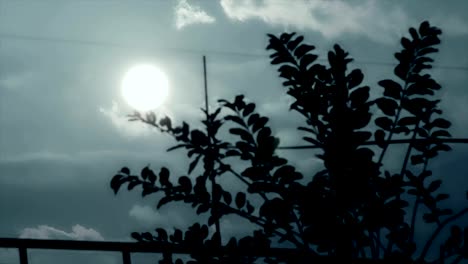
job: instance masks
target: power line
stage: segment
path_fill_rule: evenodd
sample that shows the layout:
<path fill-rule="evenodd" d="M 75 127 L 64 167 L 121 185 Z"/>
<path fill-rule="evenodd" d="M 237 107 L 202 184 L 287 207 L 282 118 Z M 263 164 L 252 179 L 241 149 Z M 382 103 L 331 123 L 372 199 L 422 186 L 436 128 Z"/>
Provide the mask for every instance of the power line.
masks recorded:
<path fill-rule="evenodd" d="M 468 138 L 456 138 L 434 139 L 426 139 L 423 138 L 419 139 L 402 139 L 392 140 L 386 143 L 391 144 L 407 144 L 412 142 L 431 143 L 437 142 L 440 143 L 455 143 L 468 144 Z M 315 145 L 298 145 L 294 146 L 282 146 L 278 147 L 278 149 L 289 150 L 310 149 L 314 149 L 321 148 L 321 146 Z M 363 145 L 376 145 L 378 144 L 374 141 L 369 141 L 362 144 Z"/>
<path fill-rule="evenodd" d="M 111 47 L 121 49 L 139 49 L 143 48 L 133 45 L 129 45 L 106 41 L 84 40 L 68 38 L 47 37 L 39 36 L 25 35 L 10 33 L 6 33 L 0 32 L 0 39 L 22 40 L 27 41 L 37 41 L 55 43 L 65 43 L 75 45 L 81 45 L 105 47 Z M 268 56 L 268 53 L 259 53 L 237 52 L 233 51 L 211 50 L 194 49 L 177 47 L 164 47 L 160 46 L 155 48 L 162 51 L 166 51 L 179 52 L 199 55 L 204 54 L 208 54 L 239 57 L 258 57 L 264 58 Z M 393 66 L 397 65 L 396 63 L 361 59 L 357 59 L 353 61 L 358 64 L 364 64 L 386 66 Z M 468 66 L 440 65 L 433 65 L 433 68 L 444 69 L 449 70 L 468 71 Z M 326 59 L 318 59 L 322 61 L 326 61 Z"/>
<path fill-rule="evenodd" d="M 121 49 L 140 49 L 143 48 L 135 45 L 129 45 L 112 42 L 105 41 L 83 40 L 66 38 L 44 37 L 39 36 L 23 35 L 8 33 L 0 33 L 0 39 L 11 39 L 16 40 L 35 41 L 55 43 L 65 43 L 75 45 L 95 46 L 104 47 L 111 47 Z M 263 54 L 257 53 L 248 53 L 227 51 L 211 50 L 193 49 L 177 47 L 157 46 L 155 48 L 159 50 L 166 51 L 189 53 L 198 55 L 206 53 L 217 54 L 222 55 L 233 56 L 256 57 L 266 57 L 267 53 Z"/>

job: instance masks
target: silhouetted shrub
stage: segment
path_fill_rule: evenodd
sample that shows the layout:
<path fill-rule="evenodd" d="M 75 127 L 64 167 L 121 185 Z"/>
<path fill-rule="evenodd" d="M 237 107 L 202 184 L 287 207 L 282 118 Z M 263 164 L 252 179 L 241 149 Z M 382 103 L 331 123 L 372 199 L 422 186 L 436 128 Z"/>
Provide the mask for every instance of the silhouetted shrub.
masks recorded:
<path fill-rule="evenodd" d="M 187 246 L 191 251 L 192 263 L 252 263 L 270 248 L 271 244 L 294 246 L 296 255 L 271 256 L 263 260 L 268 263 L 309 263 L 315 258 L 317 263 L 329 260 L 383 260 L 398 263 L 428 262 L 428 252 L 433 249 L 439 252 L 437 259 L 467 258 L 467 227 L 451 226 L 449 237 L 437 248 L 434 242 L 444 228 L 467 212 L 468 208 L 456 213 L 448 208 L 442 208 L 439 202 L 449 198 L 449 194 L 439 193 L 442 179 L 435 179 L 428 163 L 438 155 L 451 149 L 445 139 L 452 137 L 447 130 L 452 124 L 442 117 L 436 93 L 442 87 L 427 72 L 433 60 L 430 56 L 437 51 L 441 30 L 424 21 L 418 29 L 409 28 L 410 36 L 401 38 L 402 50 L 394 55 L 398 62 L 394 70 L 394 79 L 379 80 L 377 89 L 383 95 L 372 100 L 369 95 L 370 87 L 362 85 L 364 74 L 358 69 L 349 69 L 352 58 L 337 44 L 328 54 L 328 64 L 318 64 L 314 46 L 303 43 L 304 38 L 295 34 L 268 35 L 271 64 L 278 65 L 278 71 L 289 96 L 295 99 L 290 108 L 304 117 L 305 125 L 298 128 L 304 134 L 303 139 L 316 149 L 317 157 L 323 161 L 323 168 L 312 175 L 304 175 L 275 152 L 280 143 L 268 125 L 268 118 L 256 112 L 254 103 L 247 103 L 242 94 L 231 100 L 219 100 L 219 106 L 211 112 L 204 108 L 204 131 L 190 128 L 189 124 L 174 125 L 168 117 L 157 120 L 154 113 L 133 113 L 130 120 L 144 122 L 172 136 L 179 143 L 168 151 L 183 148 L 191 160 L 187 170 L 190 175 L 199 164 L 203 165 L 202 173 L 194 177 L 185 176 L 173 177 L 168 169 L 163 167 L 156 173 L 148 167 L 142 169 L 140 175 L 134 175 L 125 167 L 111 180 L 111 188 L 117 193 L 122 184 L 128 184 L 129 191 L 141 184 L 143 196 L 158 192 L 163 194 L 156 208 L 178 201 L 192 205 L 197 214 L 209 214 L 206 224 L 195 223 L 187 230 L 169 231 L 159 228 L 154 233 L 132 233 L 133 238 L 142 242 L 164 242 Z M 231 213 L 246 219 L 259 228 L 251 235 L 238 240 L 233 237 L 226 245 L 222 245 L 220 219 Z M 383 162 L 391 144 L 405 144 L 407 149 L 399 171 L 390 171 Z M 433 232 L 427 241 L 415 241 L 415 225 L 421 217 L 425 223 L 434 225 Z M 245 188 L 242 192 L 232 193 L 225 190 L 219 177 L 224 174 L 238 178 Z M 249 166 L 239 173 L 226 160 L 234 157 L 246 162 Z M 238 139 L 234 143 L 219 138 L 220 129 L 226 129 Z M 172 263 L 172 256 L 169 251 L 159 263 Z M 257 207 L 251 198 L 256 196 L 262 201 Z M 228 114 L 221 116 L 221 110 L 228 110 Z M 211 233 L 209 226 L 214 226 L 216 231 Z"/>

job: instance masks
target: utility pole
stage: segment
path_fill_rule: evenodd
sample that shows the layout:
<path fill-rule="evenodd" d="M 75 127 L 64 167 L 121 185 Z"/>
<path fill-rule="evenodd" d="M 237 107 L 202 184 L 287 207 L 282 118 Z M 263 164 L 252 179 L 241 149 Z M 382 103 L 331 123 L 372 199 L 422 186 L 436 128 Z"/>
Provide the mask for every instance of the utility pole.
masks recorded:
<path fill-rule="evenodd" d="M 208 150 L 208 159 L 211 159 L 210 162 L 211 165 L 208 172 L 208 177 L 211 178 L 212 190 L 211 196 L 212 198 L 212 215 L 214 215 L 216 219 L 215 222 L 215 229 L 219 236 L 219 240 L 221 244 L 221 235 L 219 219 L 218 210 L 218 201 L 214 199 L 214 195 L 216 182 L 216 176 L 214 173 L 214 159 L 212 151 L 213 151 L 212 144 L 212 137 L 209 127 L 212 125 L 210 120 L 209 111 L 208 91 L 207 80 L 206 60 L 206 56 L 204 54 L 203 59 L 203 65 L 204 83 L 205 105 L 206 114 L 207 120 L 207 129 L 208 145 L 209 143 Z"/>

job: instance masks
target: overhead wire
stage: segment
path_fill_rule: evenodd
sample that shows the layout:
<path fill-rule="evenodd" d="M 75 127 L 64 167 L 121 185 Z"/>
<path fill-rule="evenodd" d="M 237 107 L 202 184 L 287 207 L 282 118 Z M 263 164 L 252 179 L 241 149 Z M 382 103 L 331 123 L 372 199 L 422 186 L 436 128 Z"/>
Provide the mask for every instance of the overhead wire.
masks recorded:
<path fill-rule="evenodd" d="M 107 41 L 86 40 L 69 38 L 47 37 L 0 32 L 0 39 L 20 40 L 29 41 L 36 41 L 56 43 L 67 43 L 73 45 L 82 45 L 106 47 L 110 47 L 122 49 L 138 49 L 142 48 L 135 45 L 130 45 Z M 154 49 L 161 51 L 169 51 L 201 55 L 202 54 L 206 54 L 241 57 L 267 57 L 268 53 L 254 53 L 231 51 L 209 49 L 205 50 L 201 49 L 194 49 L 178 47 L 156 46 Z M 391 62 L 377 61 L 362 59 L 355 59 L 354 62 L 358 64 L 364 64 L 386 66 L 394 66 L 397 64 Z M 443 69 L 447 70 L 468 71 L 468 66 L 446 65 L 433 65 L 433 68 Z"/>

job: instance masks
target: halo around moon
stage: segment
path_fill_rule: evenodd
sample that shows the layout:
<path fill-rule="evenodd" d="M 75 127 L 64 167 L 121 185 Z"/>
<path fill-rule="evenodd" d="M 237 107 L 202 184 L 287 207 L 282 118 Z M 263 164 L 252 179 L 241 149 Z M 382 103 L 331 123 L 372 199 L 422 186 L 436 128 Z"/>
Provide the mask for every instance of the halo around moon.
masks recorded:
<path fill-rule="evenodd" d="M 148 111 L 153 110 L 162 105 L 169 95 L 169 82 L 165 73 L 155 66 L 148 64 L 143 64 L 132 67 L 125 75 L 122 82 L 122 95 L 127 103 L 132 107 L 139 111 Z"/>

